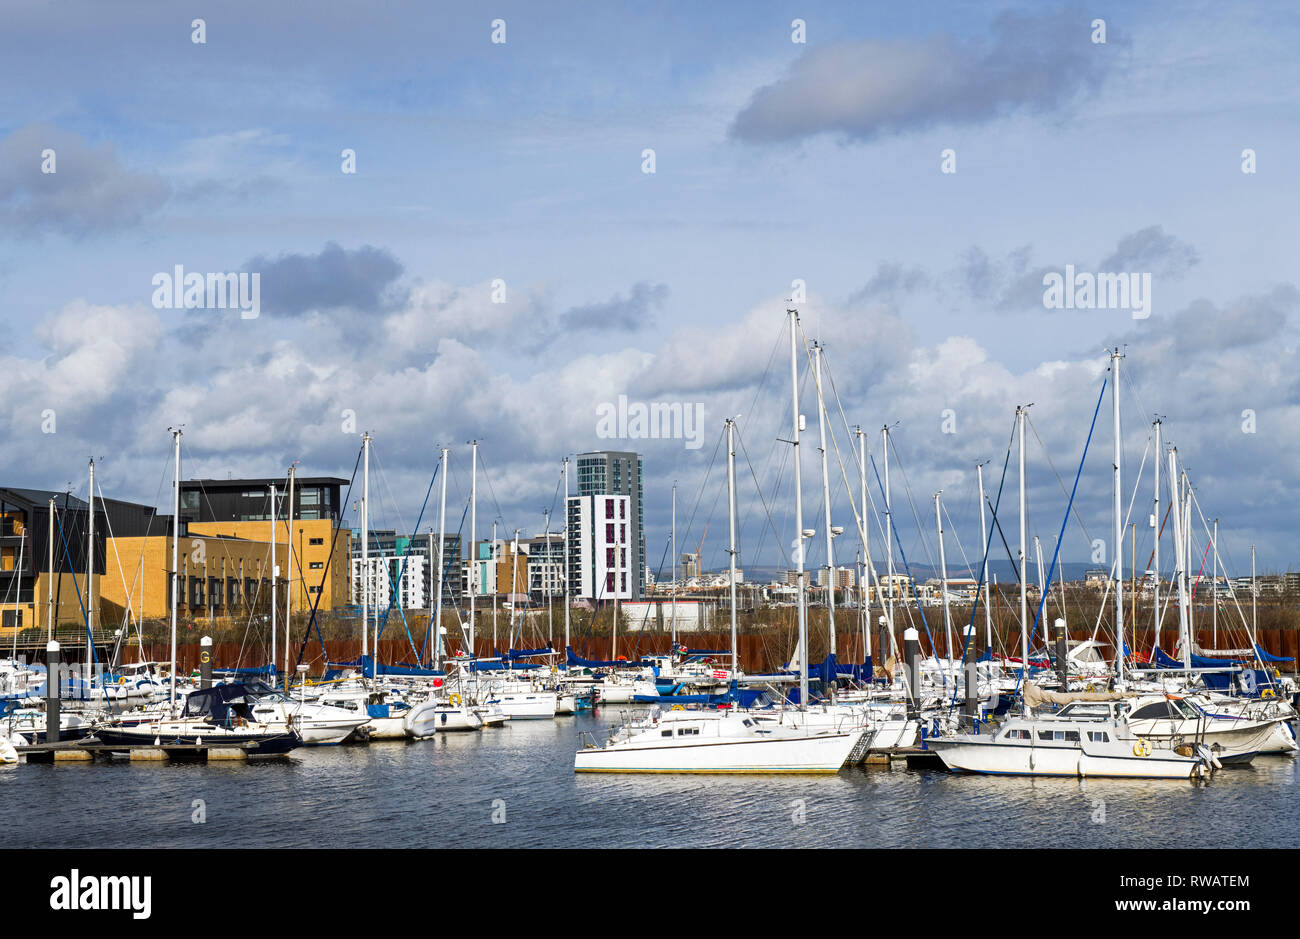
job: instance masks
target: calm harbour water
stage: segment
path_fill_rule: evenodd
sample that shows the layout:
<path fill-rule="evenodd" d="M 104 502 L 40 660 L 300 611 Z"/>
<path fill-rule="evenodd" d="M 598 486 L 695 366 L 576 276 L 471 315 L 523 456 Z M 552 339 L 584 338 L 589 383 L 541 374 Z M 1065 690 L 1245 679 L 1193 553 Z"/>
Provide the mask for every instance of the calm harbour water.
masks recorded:
<path fill-rule="evenodd" d="M 1300 819 L 1293 810 L 1297 760 L 1258 757 L 1252 766 L 1222 770 L 1208 784 L 1162 781 L 1071 781 L 962 776 L 941 771 L 877 767 L 847 769 L 832 777 L 575 775 L 571 767 L 580 729 L 600 734 L 619 714 L 609 712 L 545 721 L 514 722 L 482 733 L 440 735 L 433 740 L 297 750 L 289 760 L 244 763 L 134 764 L 127 762 L 0 767 L 0 827 L 6 847 L 828 847 L 1300 847 Z M 192 822 L 196 798 L 205 802 L 206 822 Z M 804 823 L 795 824 L 801 799 Z"/>

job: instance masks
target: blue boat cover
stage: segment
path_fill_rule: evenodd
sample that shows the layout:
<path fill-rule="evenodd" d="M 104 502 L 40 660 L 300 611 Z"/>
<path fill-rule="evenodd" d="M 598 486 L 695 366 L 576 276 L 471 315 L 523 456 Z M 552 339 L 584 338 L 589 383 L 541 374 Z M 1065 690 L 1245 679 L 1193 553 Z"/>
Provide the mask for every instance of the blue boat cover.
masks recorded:
<path fill-rule="evenodd" d="M 1277 663 L 1290 662 L 1294 661 L 1294 659 L 1286 657 L 1273 656 L 1256 643 L 1255 648 L 1260 661 L 1265 662 Z"/>
<path fill-rule="evenodd" d="M 566 661 L 568 666 L 573 667 L 598 668 L 621 667 L 645 667 L 653 664 L 644 660 L 631 661 L 586 659 L 576 655 L 571 648 L 566 646 Z"/>

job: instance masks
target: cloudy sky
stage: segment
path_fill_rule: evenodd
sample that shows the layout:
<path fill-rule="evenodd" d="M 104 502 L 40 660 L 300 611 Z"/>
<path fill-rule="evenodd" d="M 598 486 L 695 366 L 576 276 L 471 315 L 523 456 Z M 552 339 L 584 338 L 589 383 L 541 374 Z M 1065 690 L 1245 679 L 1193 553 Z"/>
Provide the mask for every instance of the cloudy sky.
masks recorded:
<path fill-rule="evenodd" d="M 540 531 L 566 455 L 595 448 L 636 449 L 645 454 L 648 562 L 665 557 L 671 486 L 677 480 L 682 550 L 704 539 L 704 565 L 722 567 L 726 509 L 718 441 L 724 416 L 740 416 L 743 561 L 780 566 L 793 536 L 786 301 L 804 284 L 800 313 L 807 338 L 825 343 L 834 442 L 829 453 L 841 561 L 858 550 L 843 475 L 858 489 L 848 425 L 866 427 L 878 465 L 880 427 L 894 427 L 895 522 L 910 561 L 936 559 L 932 493 L 942 488 L 954 568 L 980 552 L 974 465 L 983 459 L 995 490 L 1018 403 L 1030 403 L 1030 522 L 1050 557 L 1107 367 L 1106 348 L 1121 346 L 1126 501 L 1138 522 L 1140 566 L 1150 550 L 1151 418 L 1160 413 L 1233 570 L 1247 570 L 1253 542 L 1263 570 L 1300 567 L 1294 488 L 1300 456 L 1295 237 L 1300 26 L 1286 4 L 925 4 L 910 8 L 809 2 L 627 5 L 352 3 L 157 2 L 0 4 L 0 288 L 4 289 L 0 480 L 83 492 L 86 457 L 97 456 L 105 495 L 166 503 L 171 425 L 185 424 L 186 476 L 275 476 L 299 459 L 302 473 L 351 475 L 363 429 L 375 436 L 375 523 L 414 527 L 441 445 L 453 446 L 453 521 L 468 492 L 470 438 L 482 440 L 481 524 Z M 1106 398 L 1061 549 L 1064 560 L 1090 563 L 1094 539 L 1109 539 L 1112 431 Z M 152 279 L 181 265 L 189 272 L 259 272 L 262 311 L 156 308 Z M 1042 277 L 1066 270 L 1150 274 L 1150 316 L 1119 309 L 1046 309 Z M 599 438 L 596 409 L 619 398 L 703 406 L 701 442 Z M 822 530 L 816 400 L 803 359 L 805 524 Z"/>

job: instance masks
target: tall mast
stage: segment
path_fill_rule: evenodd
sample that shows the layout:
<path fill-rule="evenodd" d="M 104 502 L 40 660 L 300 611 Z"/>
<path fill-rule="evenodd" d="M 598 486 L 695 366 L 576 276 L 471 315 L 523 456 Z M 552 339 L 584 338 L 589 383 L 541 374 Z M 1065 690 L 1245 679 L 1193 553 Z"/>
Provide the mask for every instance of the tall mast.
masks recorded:
<path fill-rule="evenodd" d="M 827 599 L 829 651 L 832 655 L 836 653 L 835 600 L 835 572 L 833 548 L 834 533 L 832 529 L 826 432 L 827 415 L 822 390 L 822 345 L 814 342 L 814 373 L 818 404 L 818 416 L 824 512 L 827 582 Z"/>
<path fill-rule="evenodd" d="M 1218 533 L 1218 518 L 1213 521 L 1213 553 L 1214 551 L 1211 595 L 1212 609 L 1212 646 L 1217 649 L 1217 579 L 1219 571 Z"/>
<path fill-rule="evenodd" d="M 737 647 L 738 639 L 737 616 L 737 568 L 736 497 L 734 438 L 735 421 L 729 418 L 726 421 L 727 443 L 728 450 L 727 455 L 729 526 L 730 613 L 731 637 L 731 676 L 734 681 L 737 675 Z"/>
<path fill-rule="evenodd" d="M 864 649 L 864 663 L 871 661 L 872 652 L 870 614 L 868 600 L 869 582 L 871 569 L 869 531 L 868 492 L 866 470 L 866 435 L 859 426 L 856 430 L 859 448 L 860 481 L 860 528 L 863 557 L 863 563 L 859 584 L 860 608 L 861 606 Z"/>
<path fill-rule="evenodd" d="M 1153 581 L 1153 614 L 1155 647 L 1159 647 L 1161 622 L 1160 599 L 1160 555 L 1161 529 L 1160 506 L 1160 480 L 1162 452 L 1161 447 L 1161 439 L 1162 421 L 1158 418 L 1154 421 L 1155 443 L 1154 478 L 1154 490 L 1152 524 L 1154 542 L 1153 559 L 1154 576 Z"/>
<path fill-rule="evenodd" d="M 1251 574 L 1252 596 L 1252 650 L 1257 660 L 1259 657 L 1257 623 L 1257 594 L 1256 571 L 1256 552 L 1255 545 L 1251 544 Z"/>
<path fill-rule="evenodd" d="M 1028 680 L 1029 656 L 1029 629 L 1027 593 L 1027 521 L 1025 460 L 1026 452 L 1024 430 L 1026 411 L 1026 406 L 1018 406 L 1016 413 L 1019 443 L 1019 471 L 1018 475 L 1019 501 L 1019 571 L 1022 661 L 1022 690 L 1024 681 Z M 1024 711 L 1028 712 L 1028 704 L 1024 703 Z"/>
<path fill-rule="evenodd" d="M 88 647 L 85 662 L 85 680 L 88 687 L 91 677 L 91 657 L 93 652 L 94 606 L 93 588 L 94 582 L 93 576 L 95 556 L 95 471 L 95 464 L 92 456 L 89 461 L 88 533 L 88 539 L 86 561 L 86 614 L 88 641 Z"/>
<path fill-rule="evenodd" d="M 278 569 L 277 550 L 277 540 L 278 536 L 277 527 L 276 488 L 273 483 L 270 487 L 270 494 L 271 510 L 270 515 L 271 533 L 271 575 L 270 579 L 271 635 L 270 660 L 274 666 L 278 647 L 278 617 L 277 578 Z M 288 676 L 284 677 L 287 689 Z M 363 627 L 363 640 L 366 633 Z"/>
<path fill-rule="evenodd" d="M 1183 499 L 1182 508 L 1184 512 L 1183 535 L 1185 540 L 1184 555 L 1185 562 L 1184 569 L 1184 576 L 1186 583 L 1187 628 L 1187 635 L 1190 640 L 1194 633 L 1194 608 L 1193 597 L 1194 585 L 1190 568 L 1192 561 L 1192 492 L 1188 475 L 1184 467 L 1182 473 Z"/>
<path fill-rule="evenodd" d="M 1117 674 L 1117 678 L 1122 681 L 1124 677 L 1124 623 L 1122 563 L 1123 559 L 1123 541 L 1122 536 L 1123 514 L 1121 497 L 1122 473 L 1122 436 L 1120 412 L 1119 366 L 1122 355 L 1116 347 L 1111 354 L 1111 382 L 1114 436 L 1113 493 L 1113 532 L 1114 546 L 1113 571 Z"/>
<path fill-rule="evenodd" d="M 498 522 L 495 518 L 492 525 L 491 547 L 490 551 L 493 571 L 492 588 L 493 617 L 492 621 L 493 633 L 493 653 L 494 655 L 498 644 L 497 629 L 497 601 L 499 590 L 499 570 L 497 552 L 497 528 Z"/>
<path fill-rule="evenodd" d="M 806 708 L 808 697 L 808 649 L 806 603 L 806 586 L 804 582 L 804 538 L 801 484 L 801 453 L 799 445 L 802 417 L 799 411 L 797 341 L 799 325 L 797 309 L 787 309 L 789 315 L 793 412 L 794 477 L 796 538 L 794 542 L 794 552 L 796 564 L 798 640 L 800 671 L 800 708 Z"/>
<path fill-rule="evenodd" d="M 47 641 L 54 641 L 54 579 L 55 575 L 54 560 L 54 538 L 56 503 L 55 498 L 49 498 L 48 503 L 48 534 L 47 538 L 48 548 L 47 607 Z"/>
<path fill-rule="evenodd" d="M 892 511 L 893 499 L 889 487 L 889 428 L 887 424 L 880 431 L 880 458 L 885 467 L 885 570 L 888 576 L 885 580 L 888 606 L 884 618 L 889 620 L 889 648 L 893 649 L 895 655 L 898 651 L 898 640 L 894 639 L 893 624 L 893 599 L 894 589 L 893 554 L 893 516 Z"/>
<path fill-rule="evenodd" d="M 550 510 L 548 507 L 544 512 L 545 523 L 544 536 L 545 553 L 544 554 L 546 566 L 542 568 L 541 581 L 547 600 L 548 624 L 548 647 L 553 649 L 553 590 L 552 585 L 547 583 L 545 571 L 553 562 L 549 525 Z"/>
<path fill-rule="evenodd" d="M 478 587 L 480 569 L 477 556 L 476 533 L 477 493 L 477 458 L 478 444 L 475 439 L 471 444 L 472 448 L 470 524 L 470 557 L 471 561 L 469 583 L 469 656 L 474 657 L 476 653 L 475 597 Z"/>
<path fill-rule="evenodd" d="M 568 549 L 570 528 L 569 521 L 569 459 L 566 455 L 563 461 L 565 504 L 564 508 L 565 516 L 563 544 L 564 564 L 564 616 L 566 657 L 570 642 L 570 613 L 569 590 L 569 553 Z"/>
<path fill-rule="evenodd" d="M 296 471 L 296 462 L 289 467 L 287 508 L 286 519 L 286 537 L 288 549 L 288 574 L 286 586 L 286 607 L 285 624 L 284 671 L 287 683 L 289 672 L 289 646 L 292 627 L 294 568 L 294 550 L 292 534 L 292 528 L 294 513 L 294 495 Z M 274 660 L 275 649 L 273 645 L 272 650 L 272 659 Z"/>
<path fill-rule="evenodd" d="M 181 428 L 174 428 L 173 432 L 174 444 L 174 480 L 172 558 L 172 580 L 170 648 L 169 705 L 171 712 L 175 713 L 176 693 L 177 616 L 178 596 L 180 587 L 179 578 L 180 497 L 179 492 L 180 470 L 180 444 L 182 433 Z"/>
<path fill-rule="evenodd" d="M 945 629 L 945 640 L 948 657 L 951 663 L 953 659 L 953 643 L 952 626 L 950 612 L 948 579 L 940 502 L 942 489 L 934 494 L 933 498 L 935 510 L 939 552 L 942 598 Z"/>
<path fill-rule="evenodd" d="M 676 615 L 677 607 L 678 571 L 678 547 L 676 529 L 676 500 L 677 484 L 675 480 L 672 489 L 672 532 L 671 537 L 672 545 L 671 549 L 673 557 L 672 564 L 672 592 L 670 625 L 672 648 L 675 653 L 677 640 Z"/>
<path fill-rule="evenodd" d="M 985 496 L 982 472 L 983 463 L 979 463 L 977 467 L 980 509 L 980 521 L 982 538 L 985 542 L 983 562 L 984 603 L 986 626 L 986 640 L 985 647 L 988 651 L 992 649 L 992 631 L 990 599 L 990 589 L 988 565 L 988 548 L 991 544 L 990 535 L 986 526 L 985 507 Z"/>
<path fill-rule="evenodd" d="M 370 531 L 369 510 L 369 484 L 370 436 L 368 432 L 363 434 L 363 465 L 362 528 L 362 569 L 363 573 L 362 584 L 362 620 L 363 656 L 369 654 L 368 636 L 369 622 L 369 609 L 371 573 L 369 567 L 369 535 Z M 377 663 L 378 651 L 376 646 L 373 673 L 377 681 L 378 674 Z"/>
<path fill-rule="evenodd" d="M 1174 535 L 1176 562 L 1175 569 L 1179 599 L 1179 640 L 1183 648 L 1183 656 L 1185 664 L 1189 664 L 1189 651 L 1187 638 L 1186 594 L 1184 540 L 1182 532 L 1183 516 L 1180 497 L 1175 491 L 1172 496 L 1172 500 L 1175 504 L 1173 513 L 1175 524 Z M 1176 482 L 1178 478 L 1177 459 L 1177 448 L 1173 447 L 1169 453 L 1169 470 L 1171 490 L 1175 490 Z"/>
<path fill-rule="evenodd" d="M 1047 624 L 1047 601 L 1050 600 L 1044 576 L 1041 547 L 1039 536 L 1035 535 L 1033 539 L 1036 564 L 1037 581 L 1039 586 L 1042 614 L 1041 614 L 1044 648 L 1051 649 L 1050 635 Z"/>
<path fill-rule="evenodd" d="M 438 547 L 437 548 L 438 570 L 436 577 L 436 596 L 434 602 L 433 627 L 435 639 L 435 653 L 434 665 L 435 669 L 441 668 L 443 650 L 441 624 L 441 613 L 446 565 L 445 552 L 446 518 L 446 503 L 449 449 L 445 447 L 441 451 L 441 470 L 442 476 Z"/>

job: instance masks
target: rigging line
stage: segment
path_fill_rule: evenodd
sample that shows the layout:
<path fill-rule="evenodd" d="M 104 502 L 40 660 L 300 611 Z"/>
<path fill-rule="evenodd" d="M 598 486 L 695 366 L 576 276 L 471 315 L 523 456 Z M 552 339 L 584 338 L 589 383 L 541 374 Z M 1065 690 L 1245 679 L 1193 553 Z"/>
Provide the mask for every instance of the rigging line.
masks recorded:
<path fill-rule="evenodd" d="M 895 456 L 899 471 L 903 478 L 905 493 L 917 527 L 917 534 L 932 569 L 937 567 L 937 561 L 929 545 L 913 499 L 905 467 L 891 433 L 888 439 Z"/>
<path fill-rule="evenodd" d="M 1035 615 L 1033 627 L 1035 635 L 1050 595 L 1050 590 L 1055 572 L 1061 544 L 1065 529 L 1068 524 L 1075 497 L 1103 398 L 1109 381 L 1109 377 L 1103 380 L 1087 438 L 1085 443 L 1067 507 L 1057 539 L 1048 573 L 1041 592 L 1038 610 Z M 1118 645 L 1116 655 L 1123 657 L 1123 639 L 1119 622 L 1115 623 Z M 1021 682 L 1027 678 L 1029 663 L 1024 662 L 1019 676 L 1015 690 L 1019 693 Z"/>
<path fill-rule="evenodd" d="M 389 581 L 391 602 L 385 609 L 376 638 L 376 645 L 381 637 L 394 605 L 398 608 L 400 617 L 404 625 L 410 647 L 418 662 L 420 658 L 420 651 L 416 649 L 402 603 L 400 585 L 404 578 L 414 540 L 419 534 L 419 528 L 441 466 L 441 460 L 435 467 L 420 512 L 400 564 L 396 580 L 394 581 L 391 567 L 385 559 L 384 567 Z M 377 654 L 374 662 L 378 662 Z"/>
<path fill-rule="evenodd" d="M 707 488 L 709 478 L 716 461 L 717 455 L 725 435 L 725 428 L 719 434 L 715 448 L 702 483 L 697 493 L 697 499 L 687 523 L 685 535 L 688 539 L 691 535 L 693 526 L 704 492 Z"/>
<path fill-rule="evenodd" d="M 915 578 L 911 575 L 910 568 L 901 540 L 898 536 L 897 526 L 892 522 L 892 512 L 890 518 L 890 526 L 895 536 L 906 574 L 910 583 L 917 611 L 925 628 L 927 638 L 930 642 L 932 655 L 935 660 L 936 664 L 940 664 L 936 645 L 921 603 L 919 593 L 916 588 Z M 873 457 L 868 456 L 883 500 L 885 496 L 883 483 Z M 948 694 L 948 676 L 946 670 L 940 667 L 940 674 L 943 681 L 944 693 Z M 910 607 L 904 606 L 904 610 L 910 615 Z M 894 585 L 890 584 L 891 592 Z"/>
<path fill-rule="evenodd" d="M 1044 456 L 1056 479 L 1063 495 L 1067 495 L 1063 480 L 1053 463 L 1048 448 L 1039 435 L 1033 422 L 1026 413 L 1026 421 L 1043 451 Z M 1091 535 L 1081 517 L 1075 512 L 1075 519 L 1088 541 L 1092 541 Z"/>
<path fill-rule="evenodd" d="M 873 577 L 879 587 L 879 576 L 870 552 L 870 539 L 866 537 L 866 529 L 870 527 L 872 512 L 874 506 L 870 488 L 867 487 L 866 504 L 861 507 L 861 514 L 855 508 L 855 519 L 859 528 L 859 536 L 864 549 L 864 562 L 868 577 L 868 584 Z M 829 365 L 828 356 L 823 352 L 828 380 L 847 436 L 852 436 L 838 391 Z M 852 449 L 853 461 L 858 468 L 860 474 L 865 475 L 865 468 L 862 464 L 856 449 Z M 876 516 L 876 526 L 882 540 L 886 540 L 883 521 L 877 511 Z M 850 498 L 850 504 L 853 504 L 852 488 L 845 477 L 845 486 Z M 844 472 L 843 462 L 841 458 L 842 476 Z"/>
<path fill-rule="evenodd" d="M 773 363 L 782 344 L 782 340 L 786 330 L 783 325 L 781 329 L 776 330 L 776 338 L 765 369 L 750 405 L 749 412 L 744 416 L 747 422 L 749 416 L 757 413 L 756 408 L 759 397 L 765 385 L 772 368 Z"/>
<path fill-rule="evenodd" d="M 965 661 L 969 648 L 968 643 L 974 641 L 974 624 L 985 582 L 984 578 L 988 567 L 987 562 L 991 547 L 994 528 L 992 525 L 986 534 L 982 531 L 985 543 L 976 590 L 976 600 L 972 605 L 970 618 L 963 642 L 962 660 Z M 995 504 L 991 505 L 994 524 L 997 525 L 998 511 L 1003 493 L 1017 426 L 1013 420 L 1012 428 L 1007 447 L 1003 470 L 1000 479 Z M 955 706 L 955 697 L 949 708 L 949 716 Z M 988 652 L 991 659 L 993 653 L 991 647 Z M 1027 668 L 1027 664 L 1022 662 L 1022 669 Z M 968 682 L 972 676 L 967 676 Z M 998 532 L 1002 531 L 998 525 Z M 1005 644 L 1003 647 L 1005 656 Z"/>
<path fill-rule="evenodd" d="M 774 543 L 778 545 L 782 559 L 788 566 L 789 562 L 788 556 L 785 552 L 784 547 L 781 543 L 772 515 L 757 479 L 742 436 L 737 428 L 737 436 L 741 445 L 741 449 L 751 473 L 751 477 L 754 481 L 759 498 L 769 525 L 773 533 Z"/>
<path fill-rule="evenodd" d="M 349 503 L 351 494 L 362 457 L 364 446 L 359 448 L 347 491 L 340 507 L 339 524 L 332 527 L 331 547 L 322 574 L 320 589 L 316 594 L 298 651 L 296 663 L 301 665 L 310 633 L 314 627 L 323 656 L 328 664 L 328 652 L 317 618 L 319 605 L 324 593 L 323 587 L 332 567 L 332 559 L 336 550 L 341 532 L 342 512 Z M 286 624 L 286 629 L 291 629 L 291 624 Z M 364 621 L 361 628 L 366 629 Z M 363 533 L 364 537 L 369 533 Z"/>

